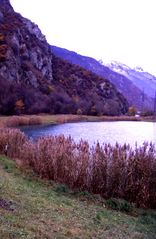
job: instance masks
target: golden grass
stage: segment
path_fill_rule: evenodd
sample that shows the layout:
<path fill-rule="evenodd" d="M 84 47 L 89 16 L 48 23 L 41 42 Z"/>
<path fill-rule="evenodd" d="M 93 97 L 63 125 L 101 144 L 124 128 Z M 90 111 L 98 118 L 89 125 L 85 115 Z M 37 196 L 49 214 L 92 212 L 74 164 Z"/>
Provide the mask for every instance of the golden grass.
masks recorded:
<path fill-rule="evenodd" d="M 14 127 L 22 125 L 41 124 L 56 124 L 56 123 L 60 124 L 61 123 L 72 122 L 87 121 L 85 122 L 100 121 L 153 121 L 155 120 L 151 117 L 142 117 L 124 116 L 97 116 L 77 115 L 70 115 L 72 114 L 64 115 L 65 114 L 59 115 L 53 115 L 45 114 L 42 114 L 38 115 L 31 115 L 11 116 L 0 116 L 0 127 L 7 127 L 14 126 Z"/>

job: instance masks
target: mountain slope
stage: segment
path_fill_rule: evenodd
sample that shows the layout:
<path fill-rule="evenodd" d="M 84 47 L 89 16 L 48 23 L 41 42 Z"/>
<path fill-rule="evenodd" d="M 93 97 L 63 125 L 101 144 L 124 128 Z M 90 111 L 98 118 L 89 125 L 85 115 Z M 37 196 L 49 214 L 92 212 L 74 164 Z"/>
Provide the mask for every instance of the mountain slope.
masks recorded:
<path fill-rule="evenodd" d="M 137 67 L 134 69 L 133 69 L 129 67 L 124 64 L 117 62 L 113 62 L 110 64 L 108 64 L 108 67 L 112 70 L 121 74 L 125 76 L 130 80 L 131 80 L 133 84 L 137 86 L 140 90 L 143 90 L 146 95 L 150 97 L 154 98 L 156 90 L 156 77 L 149 73 L 144 71 L 142 68 Z"/>
<path fill-rule="evenodd" d="M 0 0 L 0 86 L 0 114 L 13 114 L 28 113 L 30 114 L 43 112 L 56 114 L 59 113 L 82 113 L 94 115 L 99 114 L 115 115 L 124 114 L 127 110 L 128 107 L 127 102 L 124 98 L 109 81 L 99 77 L 81 68 L 65 62 L 58 58 L 52 56 L 51 49 L 45 38 L 42 34 L 38 26 L 14 11 L 9 0 Z"/>
<path fill-rule="evenodd" d="M 61 97 L 64 95 L 67 102 L 69 102 L 71 99 L 73 103 L 72 109 L 75 108 L 75 112 L 83 114 L 100 115 L 118 115 L 126 113 L 128 107 L 128 103 L 121 93 L 117 92 L 115 87 L 107 80 L 97 76 L 97 75 L 80 67 L 76 65 L 71 64 L 64 60 L 53 55 L 53 68 L 54 86 L 55 92 L 61 92 Z M 66 92 L 62 90 L 66 88 Z"/>
<path fill-rule="evenodd" d="M 90 57 L 83 56 L 74 52 L 70 51 L 66 49 L 54 46 L 51 47 L 53 53 L 57 56 L 62 58 L 66 60 L 71 63 L 76 64 L 85 68 L 86 69 L 91 71 L 98 75 L 107 79 L 111 81 L 116 87 L 127 99 L 129 103 L 129 105 L 137 107 L 139 109 L 153 109 L 153 99 L 148 95 L 144 94 L 144 97 L 143 95 L 143 91 L 138 87 L 129 79 L 125 76 L 117 72 L 112 70 L 108 67 L 101 64 L 101 63 L 94 59 Z"/>
<path fill-rule="evenodd" d="M 48 45 L 45 38 L 42 34 L 40 30 L 37 25 L 28 20 L 24 18 L 19 14 L 15 13 L 8 0 L 0 0 L 0 13 L 1 17 L 0 30 L 0 72 L 1 76 L 17 83 L 21 81 L 34 87 L 39 87 L 45 80 L 50 82 L 53 80 L 52 71 L 52 56 Z"/>

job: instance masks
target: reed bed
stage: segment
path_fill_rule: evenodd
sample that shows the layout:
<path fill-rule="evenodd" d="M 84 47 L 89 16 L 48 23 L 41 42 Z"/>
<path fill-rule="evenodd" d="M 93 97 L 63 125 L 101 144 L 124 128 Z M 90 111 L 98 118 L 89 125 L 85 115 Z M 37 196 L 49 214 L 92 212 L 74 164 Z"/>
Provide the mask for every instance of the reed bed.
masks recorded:
<path fill-rule="evenodd" d="M 13 127 L 26 125 L 30 125 L 35 124 L 33 125 L 40 124 L 48 124 L 72 122 L 78 122 L 83 121 L 88 122 L 113 121 L 151 121 L 155 120 L 151 117 L 143 117 L 123 116 L 112 116 L 114 117 L 108 116 L 95 116 L 75 115 L 53 115 L 45 114 L 42 114 L 38 115 L 30 115 L 10 116 L 1 116 L 0 119 L 0 127 Z"/>
<path fill-rule="evenodd" d="M 42 120 L 40 116 L 28 116 L 30 117 L 24 116 L 13 116 L 5 120 L 5 126 L 8 127 L 15 127 L 20 126 L 31 125 L 35 125 L 42 124 Z"/>
<path fill-rule="evenodd" d="M 156 208 L 156 147 L 151 143 L 144 143 L 142 147 L 136 147 L 132 149 L 129 145 L 122 145 L 117 144 L 113 146 L 109 144 L 100 145 L 98 142 L 93 148 L 89 146 L 88 142 L 81 140 L 78 144 L 70 137 L 66 138 L 62 135 L 58 136 L 40 138 L 35 142 L 28 140 L 24 134 L 20 130 L 4 128 L 0 130 L 0 154 L 5 154 L 13 158 L 18 158 L 22 162 L 22 166 L 30 167 L 41 177 L 68 185 L 71 189 L 86 190 L 92 193 L 99 194 L 106 199 L 111 198 L 121 198 L 134 203 L 139 207 L 150 208 Z"/>
<path fill-rule="evenodd" d="M 0 154 L 5 154 L 10 157 L 13 158 L 18 158 L 20 154 L 21 150 L 23 146 L 27 141 L 27 139 L 24 133 L 17 129 L 1 128 L 0 129 Z"/>

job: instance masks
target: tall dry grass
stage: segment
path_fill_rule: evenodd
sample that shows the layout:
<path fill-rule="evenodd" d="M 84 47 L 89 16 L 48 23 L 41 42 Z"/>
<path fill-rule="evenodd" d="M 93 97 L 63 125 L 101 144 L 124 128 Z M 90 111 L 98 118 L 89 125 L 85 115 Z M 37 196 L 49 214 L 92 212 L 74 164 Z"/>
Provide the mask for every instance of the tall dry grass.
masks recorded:
<path fill-rule="evenodd" d="M 27 141 L 27 139 L 24 133 L 17 129 L 1 128 L 0 129 L 0 154 L 4 154 L 12 158 L 18 158 L 20 154 L 21 150 L 23 146 Z"/>
<path fill-rule="evenodd" d="M 14 127 L 28 125 L 35 125 L 42 124 L 42 120 L 40 116 L 28 116 L 30 117 L 26 116 L 13 116 L 9 118 L 5 121 L 5 126 L 10 127 Z"/>
<path fill-rule="evenodd" d="M 114 146 L 107 144 L 101 145 L 98 143 L 93 147 L 89 147 L 88 142 L 82 140 L 78 143 L 75 143 L 71 137 L 66 138 L 62 136 L 47 137 L 38 139 L 37 142 L 32 142 L 25 137 L 18 129 L 0 129 L 0 154 L 4 153 L 10 157 L 18 157 L 22 162 L 22 164 L 30 167 L 41 177 L 45 178 L 66 184 L 72 189 L 87 190 L 93 193 L 99 194 L 105 198 L 109 198 L 113 197 L 118 198 L 122 198 L 135 203 L 140 207 L 149 207 L 156 208 L 156 150 L 153 144 L 144 143 L 143 147 L 137 147 L 133 149 L 128 145 L 122 145 L 117 144 Z"/>

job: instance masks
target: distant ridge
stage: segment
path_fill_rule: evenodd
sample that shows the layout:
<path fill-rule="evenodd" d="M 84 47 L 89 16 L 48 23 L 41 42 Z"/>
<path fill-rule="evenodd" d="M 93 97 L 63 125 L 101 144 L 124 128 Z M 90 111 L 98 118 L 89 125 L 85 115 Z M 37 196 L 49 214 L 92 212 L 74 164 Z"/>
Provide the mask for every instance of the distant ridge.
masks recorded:
<path fill-rule="evenodd" d="M 54 46 L 51 46 L 52 51 L 55 55 L 64 59 L 73 64 L 76 64 L 84 68 L 93 72 L 98 75 L 107 79 L 111 81 L 122 94 L 126 97 L 128 101 L 130 106 L 134 106 L 138 108 L 137 109 L 141 110 L 143 108 L 149 110 L 153 110 L 153 95 L 148 88 L 149 80 L 147 82 L 146 79 L 147 74 L 151 76 L 150 74 L 139 72 L 135 70 L 137 77 L 140 73 L 142 74 L 142 78 L 138 80 L 134 80 L 134 76 L 132 79 L 132 73 L 134 73 L 134 70 L 129 72 L 129 74 L 131 73 L 130 77 L 127 77 L 126 73 L 126 69 L 124 70 L 125 74 L 124 75 L 122 70 L 122 72 L 118 70 L 114 69 L 114 67 L 110 65 L 106 66 L 102 64 L 98 61 L 90 57 L 84 56 L 77 53 L 73 51 L 70 51 L 66 49 Z M 120 68 L 120 65 L 117 66 Z M 155 78 L 152 79 L 155 80 Z"/>
<path fill-rule="evenodd" d="M 107 65 L 111 70 L 112 70 L 127 77 L 131 82 L 141 90 L 143 90 L 146 95 L 150 97 L 154 98 L 156 90 L 156 77 L 153 75 L 143 70 L 143 68 L 139 67 L 131 68 L 124 64 L 117 62 L 113 62 Z"/>

